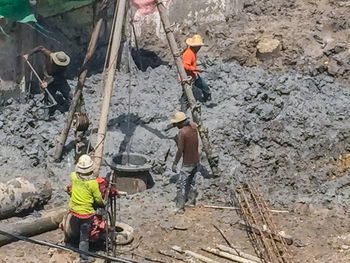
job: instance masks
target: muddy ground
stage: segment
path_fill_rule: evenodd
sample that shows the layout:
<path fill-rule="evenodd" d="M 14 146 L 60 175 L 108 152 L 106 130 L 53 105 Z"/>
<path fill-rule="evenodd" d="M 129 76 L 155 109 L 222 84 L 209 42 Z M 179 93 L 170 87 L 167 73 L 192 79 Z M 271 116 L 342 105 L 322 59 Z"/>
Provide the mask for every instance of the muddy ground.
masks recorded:
<path fill-rule="evenodd" d="M 198 56 L 206 70 L 202 75 L 212 87 L 213 102 L 202 107 L 204 125 L 209 128 L 209 134 L 213 149 L 220 157 L 221 177 L 214 179 L 207 175 L 198 178 L 199 204 L 228 205 L 228 193 L 240 183 L 254 181 L 261 185 L 266 198 L 274 209 L 285 209 L 291 213 L 276 215 L 276 220 L 284 231 L 299 240 L 291 248 L 293 262 L 349 262 L 350 234 L 348 228 L 348 205 L 350 197 L 349 179 L 350 173 L 344 157 L 350 150 L 349 89 L 346 78 L 349 64 L 348 47 L 339 45 L 348 39 L 347 20 L 349 5 L 346 1 L 319 1 L 315 4 L 305 1 L 275 1 L 275 5 L 267 6 L 267 1 L 248 1 L 240 15 L 228 17 L 229 30 L 222 25 L 203 25 L 216 34 Z M 169 250 L 173 244 L 198 252 L 203 247 L 225 244 L 213 224 L 223 229 L 231 241 L 247 252 L 254 253 L 245 233 L 234 224 L 239 219 L 234 211 L 214 210 L 202 207 L 188 209 L 183 216 L 173 215 L 176 176 L 170 170 L 176 148 L 172 138 L 176 133 L 175 129 L 164 133 L 170 117 L 179 107 L 178 100 L 181 94 L 175 68 L 171 62 L 154 69 L 149 68 L 144 72 L 118 73 L 112 100 L 105 149 L 106 160 L 116 153 L 125 152 L 129 146 L 131 151 L 148 155 L 153 165 L 152 174 L 155 184 L 153 188 L 139 194 L 120 199 L 120 220 L 134 226 L 136 233 L 134 245 L 142 235 L 140 246 L 132 251 L 136 260 L 146 262 L 140 255 L 160 258 L 157 249 Z M 21 104 L 12 99 L 1 101 L 0 113 L 0 152 L 1 182 L 17 176 L 45 173 L 54 187 L 54 193 L 46 209 L 67 203 L 68 197 L 63 190 L 69 179 L 70 172 L 74 170 L 74 153 L 73 134 L 69 137 L 61 164 L 53 163 L 52 158 L 57 136 L 63 127 L 64 115 L 58 113 L 49 121 L 44 120 L 40 94 Z M 19 243 L 14 243 L 0 248 L 0 262 L 48 262 L 54 252 L 42 247 Z M 102 93 L 101 74 L 95 74 L 87 80 L 84 95 L 92 123 L 90 140 L 95 143 Z M 256 41 L 264 31 L 272 33 L 284 43 L 279 58 L 262 62 L 256 59 Z M 41 235 L 35 238 L 58 242 L 64 235 L 58 230 Z M 187 231 L 173 230 L 176 225 L 186 225 Z M 203 152 L 202 163 L 205 169 L 209 169 Z M 336 62 L 335 75 L 331 72 L 332 62 Z M 73 88 L 77 80 L 73 80 L 69 82 Z M 132 252 L 122 255 L 131 258 Z M 238 30 L 243 28 L 242 34 L 237 35 Z M 218 34 L 220 27 L 225 34 Z M 318 32 L 321 40 L 314 36 Z M 325 59 L 329 61 L 328 66 L 324 64 Z M 345 23 L 340 23 L 342 16 Z"/>

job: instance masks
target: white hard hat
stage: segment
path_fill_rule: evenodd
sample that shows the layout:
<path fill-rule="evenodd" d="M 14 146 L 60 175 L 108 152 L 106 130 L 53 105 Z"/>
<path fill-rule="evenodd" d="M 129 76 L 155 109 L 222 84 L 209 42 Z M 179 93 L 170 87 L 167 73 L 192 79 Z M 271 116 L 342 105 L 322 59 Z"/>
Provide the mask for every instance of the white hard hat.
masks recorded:
<path fill-rule="evenodd" d="M 90 156 L 86 154 L 85 154 L 81 156 L 80 157 L 76 166 L 76 172 L 83 175 L 91 173 L 94 169 L 94 164 Z"/>

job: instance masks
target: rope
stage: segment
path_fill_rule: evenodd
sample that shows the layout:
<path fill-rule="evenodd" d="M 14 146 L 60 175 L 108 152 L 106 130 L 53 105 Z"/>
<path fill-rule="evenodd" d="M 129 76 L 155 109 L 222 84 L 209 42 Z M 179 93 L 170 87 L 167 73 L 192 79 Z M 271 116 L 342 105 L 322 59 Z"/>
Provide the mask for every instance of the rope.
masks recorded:
<path fill-rule="evenodd" d="M 130 40 L 129 40 L 127 45 L 128 51 L 128 60 L 129 76 L 128 95 L 128 106 L 127 125 L 127 130 L 130 131 L 130 123 L 131 105 L 131 97 L 132 73 L 132 69 L 130 44 Z M 127 150 L 127 162 L 129 165 L 130 161 L 130 152 L 132 140 L 133 135 L 131 135 L 131 137 L 128 143 Z"/>
<path fill-rule="evenodd" d="M 43 246 L 55 248 L 64 250 L 68 251 L 72 251 L 81 254 L 87 255 L 91 257 L 103 259 L 108 260 L 110 260 L 114 262 L 127 263 L 137 263 L 134 261 L 117 257 L 113 257 L 104 255 L 100 255 L 96 253 L 85 251 L 80 250 L 76 248 L 60 245 L 55 244 L 50 242 L 38 240 L 19 235 L 15 234 L 11 234 L 7 232 L 0 230 L 0 235 L 6 236 L 7 237 L 11 239 L 20 240 L 30 243 Z"/>
<path fill-rule="evenodd" d="M 29 23 L 24 23 L 33 29 L 34 30 L 38 32 L 45 37 L 54 41 L 61 45 L 62 43 L 56 39 L 52 37 L 49 36 L 43 32 L 33 26 Z"/>
<path fill-rule="evenodd" d="M 0 32 L 7 38 L 9 38 L 9 36 L 5 31 L 1 25 L 0 28 Z"/>
<path fill-rule="evenodd" d="M 107 66 L 107 61 L 109 56 L 110 48 L 111 50 L 112 36 L 113 36 L 112 32 L 113 32 L 115 27 L 116 19 L 113 19 L 113 23 L 111 28 L 111 32 L 109 37 L 109 41 L 108 43 L 106 55 L 104 65 L 103 72 L 103 76 L 106 71 L 108 69 L 106 68 Z M 115 18 L 117 15 L 117 13 L 119 1 L 118 1 L 115 6 L 114 15 Z"/>

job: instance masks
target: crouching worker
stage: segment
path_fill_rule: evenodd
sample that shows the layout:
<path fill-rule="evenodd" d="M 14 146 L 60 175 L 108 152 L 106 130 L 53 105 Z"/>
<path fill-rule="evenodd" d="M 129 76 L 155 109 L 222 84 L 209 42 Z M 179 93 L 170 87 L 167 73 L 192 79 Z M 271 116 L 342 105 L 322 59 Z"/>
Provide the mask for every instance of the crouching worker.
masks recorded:
<path fill-rule="evenodd" d="M 70 213 L 69 218 L 69 231 L 66 231 L 66 235 L 65 240 L 67 245 L 74 246 L 79 245 L 79 250 L 89 252 L 89 238 L 95 213 L 94 204 L 98 206 L 104 206 L 103 201 L 97 180 L 93 173 L 94 168 L 94 164 L 90 156 L 85 154 L 80 157 L 76 166 L 76 171 L 71 174 L 71 190 L 67 189 L 68 194 L 70 191 L 70 198 L 69 207 Z M 90 262 L 87 255 L 81 254 L 80 257 L 80 262 L 83 263 Z"/>

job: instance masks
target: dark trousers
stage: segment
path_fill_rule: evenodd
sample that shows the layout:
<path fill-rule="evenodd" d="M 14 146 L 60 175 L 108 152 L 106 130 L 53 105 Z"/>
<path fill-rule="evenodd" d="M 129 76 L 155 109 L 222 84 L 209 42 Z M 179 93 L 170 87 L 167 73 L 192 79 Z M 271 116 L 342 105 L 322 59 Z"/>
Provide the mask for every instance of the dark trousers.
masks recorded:
<path fill-rule="evenodd" d="M 85 219 L 81 219 L 76 217 L 72 215 L 71 219 L 70 220 L 71 235 L 67 237 L 66 236 L 66 241 L 67 245 L 74 246 L 78 245 L 77 244 L 78 242 L 79 246 L 79 250 L 85 251 L 88 252 L 89 250 L 89 235 L 91 231 L 93 220 L 93 215 L 89 218 Z M 80 258 L 80 262 L 83 263 L 88 262 L 88 256 L 81 253 Z"/>
<path fill-rule="evenodd" d="M 211 92 L 208 86 L 208 85 L 203 78 L 200 77 L 200 75 L 197 75 L 197 77 L 195 81 L 192 86 L 192 88 L 193 94 L 197 102 L 198 101 L 205 102 L 211 100 Z M 182 112 L 186 113 L 188 106 L 188 102 L 186 94 L 185 95 L 184 90 L 180 99 L 181 109 Z"/>
<path fill-rule="evenodd" d="M 51 94 L 53 96 L 57 103 L 57 105 L 48 109 L 48 115 L 51 116 L 54 114 L 55 110 L 58 110 L 63 113 L 69 110 L 69 108 L 71 100 L 71 89 L 67 81 L 64 77 L 55 77 L 53 81 L 48 85 L 47 89 Z M 49 103 L 49 98 L 47 94 L 45 94 L 45 98 L 46 104 L 53 103 L 50 101 Z M 60 92 L 62 96 L 61 96 L 56 93 Z"/>

